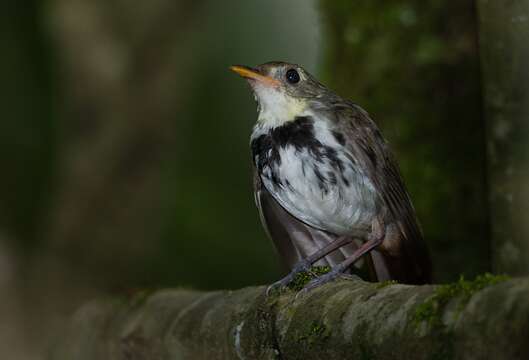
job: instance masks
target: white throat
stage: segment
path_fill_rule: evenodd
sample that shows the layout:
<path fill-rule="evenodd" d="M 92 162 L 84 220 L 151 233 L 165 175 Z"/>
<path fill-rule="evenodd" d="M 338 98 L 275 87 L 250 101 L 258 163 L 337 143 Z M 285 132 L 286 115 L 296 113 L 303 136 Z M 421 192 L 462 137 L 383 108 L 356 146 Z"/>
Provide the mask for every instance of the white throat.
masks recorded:
<path fill-rule="evenodd" d="M 256 99 L 259 105 L 258 110 L 258 122 L 259 122 L 268 127 L 274 127 L 279 126 L 297 117 L 303 115 L 307 107 L 306 102 L 295 98 L 285 93 L 283 90 L 259 84 L 255 84 L 253 88 Z"/>

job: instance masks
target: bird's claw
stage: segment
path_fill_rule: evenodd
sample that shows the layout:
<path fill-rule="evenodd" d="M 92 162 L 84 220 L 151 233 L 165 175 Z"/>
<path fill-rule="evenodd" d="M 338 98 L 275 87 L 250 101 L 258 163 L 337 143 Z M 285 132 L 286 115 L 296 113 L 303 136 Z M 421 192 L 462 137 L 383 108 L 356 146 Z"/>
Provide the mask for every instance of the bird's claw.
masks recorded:
<path fill-rule="evenodd" d="M 272 292 L 273 291 L 277 289 L 280 289 L 287 286 L 293 279 L 293 275 L 292 277 L 290 273 L 288 275 L 278 281 L 275 282 L 268 286 L 266 290 L 266 296 L 269 296 Z"/>
<path fill-rule="evenodd" d="M 266 296 L 269 296 L 272 291 L 283 288 L 287 286 L 295 279 L 296 275 L 302 272 L 306 272 L 310 271 L 310 263 L 303 260 L 296 264 L 290 273 L 281 279 L 273 283 L 267 287 L 266 292 Z"/>
<path fill-rule="evenodd" d="M 345 278 L 351 280 L 358 280 L 361 278 L 356 275 L 345 274 L 339 268 L 327 273 L 322 275 L 312 280 L 308 283 L 296 294 L 295 299 L 297 299 L 308 293 L 310 291 L 320 286 L 330 282 L 338 278 Z"/>
<path fill-rule="evenodd" d="M 295 298 L 297 299 L 315 288 L 332 281 L 341 275 L 342 274 L 336 271 L 332 271 L 330 272 L 322 275 L 314 279 L 309 282 L 296 294 Z"/>

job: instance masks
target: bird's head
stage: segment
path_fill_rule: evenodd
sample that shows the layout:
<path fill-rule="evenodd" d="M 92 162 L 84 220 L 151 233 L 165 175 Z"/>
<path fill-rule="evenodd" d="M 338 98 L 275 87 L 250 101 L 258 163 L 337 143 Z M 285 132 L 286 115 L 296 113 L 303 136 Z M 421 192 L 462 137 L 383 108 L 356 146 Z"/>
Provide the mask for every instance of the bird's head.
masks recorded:
<path fill-rule="evenodd" d="M 328 90 L 299 65 L 282 62 L 269 62 L 253 68 L 239 65 L 232 66 L 230 69 L 246 79 L 251 86 L 256 100 L 258 104 L 258 110 L 259 114 L 258 121 L 266 123 L 272 126 L 277 126 L 292 120 L 308 111 L 312 105 L 327 94 Z"/>

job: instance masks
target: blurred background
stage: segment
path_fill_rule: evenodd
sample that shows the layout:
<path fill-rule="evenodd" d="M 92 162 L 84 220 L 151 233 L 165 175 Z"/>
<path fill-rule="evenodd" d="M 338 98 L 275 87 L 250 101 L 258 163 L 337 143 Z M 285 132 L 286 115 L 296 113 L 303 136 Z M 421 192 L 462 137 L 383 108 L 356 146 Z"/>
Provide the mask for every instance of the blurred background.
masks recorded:
<path fill-rule="evenodd" d="M 155 0 L 135 3 L 119 0 L 30 0 L 6 2 L 0 15 L 1 122 L 0 129 L 0 353 L 11 359 L 39 359 L 59 325 L 81 303 L 104 294 L 124 294 L 138 289 L 179 286 L 201 289 L 235 288 L 272 282 L 282 274 L 270 241 L 265 237 L 253 201 L 248 138 L 257 113 L 248 86 L 228 70 L 230 64 L 256 65 L 273 59 L 294 62 L 303 66 L 344 97 L 348 97 L 369 111 L 395 150 L 433 256 L 436 282 L 455 281 L 461 274 L 468 278 L 491 269 L 490 229 L 487 193 L 485 124 L 483 117 L 475 1 L 402 0 L 396 1 L 279 1 Z"/>

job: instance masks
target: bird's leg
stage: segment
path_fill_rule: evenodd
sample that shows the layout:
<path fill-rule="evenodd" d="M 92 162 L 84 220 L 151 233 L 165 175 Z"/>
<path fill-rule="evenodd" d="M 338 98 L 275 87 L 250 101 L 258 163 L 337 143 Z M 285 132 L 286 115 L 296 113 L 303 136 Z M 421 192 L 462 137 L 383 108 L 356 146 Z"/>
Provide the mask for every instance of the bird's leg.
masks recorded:
<path fill-rule="evenodd" d="M 333 280 L 341 275 L 355 262 L 361 257 L 382 243 L 385 236 L 385 228 L 382 222 L 378 218 L 373 221 L 371 231 L 366 242 L 359 247 L 353 254 L 341 263 L 333 267 L 331 271 L 316 278 L 309 282 L 296 296 L 307 292 L 317 287 Z"/>
<path fill-rule="evenodd" d="M 299 273 L 309 271 L 312 264 L 319 260 L 333 251 L 347 244 L 352 241 L 352 238 L 348 236 L 341 236 L 335 240 L 319 250 L 305 258 L 296 263 L 288 275 L 278 281 L 273 283 L 267 288 L 266 292 L 267 296 L 273 290 L 277 288 L 281 288 L 287 286 L 295 277 Z"/>

